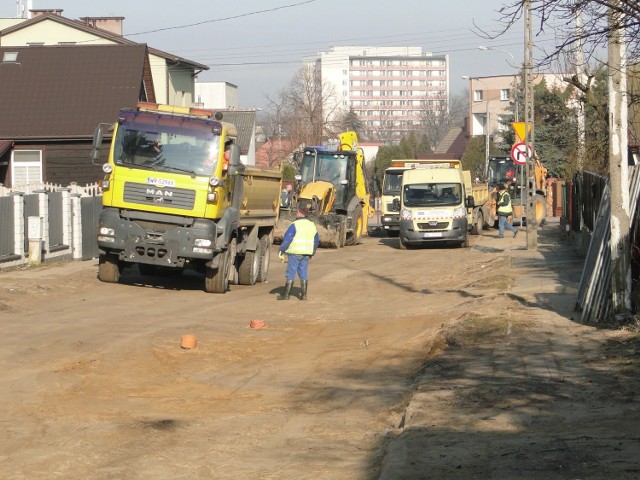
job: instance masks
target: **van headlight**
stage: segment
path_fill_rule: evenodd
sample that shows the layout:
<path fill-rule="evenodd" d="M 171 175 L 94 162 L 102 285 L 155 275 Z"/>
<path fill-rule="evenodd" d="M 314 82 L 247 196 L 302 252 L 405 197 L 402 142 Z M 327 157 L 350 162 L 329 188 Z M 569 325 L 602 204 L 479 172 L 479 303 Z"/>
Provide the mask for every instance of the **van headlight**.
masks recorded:
<path fill-rule="evenodd" d="M 466 207 L 459 207 L 455 209 L 453 213 L 453 218 L 465 218 L 467 215 L 467 211 Z"/>
<path fill-rule="evenodd" d="M 411 210 L 407 209 L 402 209 L 401 212 L 401 219 L 404 220 L 412 220 L 412 214 Z"/>

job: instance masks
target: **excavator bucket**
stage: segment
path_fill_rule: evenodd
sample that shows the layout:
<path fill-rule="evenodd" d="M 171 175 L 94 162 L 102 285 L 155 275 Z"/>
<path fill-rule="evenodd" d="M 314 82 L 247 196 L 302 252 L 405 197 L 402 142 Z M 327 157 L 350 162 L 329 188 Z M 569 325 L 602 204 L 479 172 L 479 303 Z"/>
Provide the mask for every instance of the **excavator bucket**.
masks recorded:
<path fill-rule="evenodd" d="M 311 212 L 307 218 L 315 224 L 318 232 L 320 248 L 338 248 L 344 245 L 344 223 L 335 215 L 316 215 Z M 285 233 L 290 224 L 296 219 L 296 212 L 285 210 L 280 212 L 279 219 L 274 232 L 274 243 L 281 244 Z"/>

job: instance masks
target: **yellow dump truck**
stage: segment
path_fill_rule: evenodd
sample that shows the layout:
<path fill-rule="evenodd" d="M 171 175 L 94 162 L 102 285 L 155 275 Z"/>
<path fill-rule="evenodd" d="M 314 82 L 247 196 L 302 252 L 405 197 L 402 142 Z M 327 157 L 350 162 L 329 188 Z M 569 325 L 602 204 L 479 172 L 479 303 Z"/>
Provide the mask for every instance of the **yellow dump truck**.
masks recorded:
<path fill-rule="evenodd" d="M 204 291 L 224 294 L 231 283 L 251 285 L 267 280 L 270 258 L 269 254 L 273 231 L 277 222 L 282 173 L 280 169 L 263 169 L 241 164 L 237 128 L 209 110 L 197 109 L 140 102 L 135 108 L 121 110 L 113 129 L 108 161 L 103 164 L 103 207 L 99 218 L 98 245 L 100 249 L 98 276 L 102 282 L 117 282 L 127 267 L 137 266 L 141 274 L 151 275 L 163 272 L 180 272 L 188 267 L 204 274 Z M 91 160 L 95 163 L 99 161 L 102 139 L 108 127 L 102 123 L 96 130 Z"/>
<path fill-rule="evenodd" d="M 296 176 L 297 188 L 295 205 L 281 209 L 274 240 L 277 243 L 281 242 L 287 228 L 295 218 L 296 208 L 301 204 L 309 208 L 310 213 L 308 218 L 315 223 L 318 230 L 321 247 L 332 248 L 360 244 L 363 233 L 367 231 L 368 220 L 373 214 L 365 175 L 363 150 L 358 147 L 357 133 L 350 131 L 339 134 L 339 144 L 337 148 L 320 146 L 308 147 L 295 154 L 299 167 L 299 172 Z"/>

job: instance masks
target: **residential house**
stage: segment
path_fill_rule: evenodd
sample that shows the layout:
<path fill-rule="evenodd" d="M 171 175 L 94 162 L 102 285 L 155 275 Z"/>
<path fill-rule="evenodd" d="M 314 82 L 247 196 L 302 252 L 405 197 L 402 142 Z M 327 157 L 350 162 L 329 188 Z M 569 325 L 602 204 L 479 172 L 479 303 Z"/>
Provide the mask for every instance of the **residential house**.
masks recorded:
<path fill-rule="evenodd" d="M 498 75 L 500 76 L 474 77 L 469 77 L 469 92 L 470 93 L 468 135 L 472 136 L 489 135 L 489 137 L 500 136 L 501 131 L 510 127 L 504 123 L 512 119 L 520 122 L 524 121 L 524 112 L 512 108 L 515 93 L 518 89 L 518 83 L 522 79 L 517 75 Z M 564 74 L 534 74 L 531 79 L 534 85 L 544 80 L 549 88 L 566 88 L 567 84 L 562 81 Z"/>
<path fill-rule="evenodd" d="M 124 45 L 137 45 L 137 43 L 128 39 L 123 36 L 123 17 L 84 17 L 78 20 L 74 20 L 63 17 L 60 8 L 50 10 L 31 10 L 32 18 L 12 25 L 0 30 L 0 46 L 27 46 L 72 45 L 78 46 L 115 44 Z M 198 73 L 209 69 L 208 66 L 152 48 L 148 47 L 149 60 L 155 93 L 155 102 L 190 107 L 195 103 L 195 79 Z"/>
<path fill-rule="evenodd" d="M 123 45 L 103 45 L 0 47 L 0 104 L 4 108 L 0 119 L 0 182 L 9 187 L 28 183 L 47 182 L 68 185 L 72 182 L 80 184 L 93 183 L 102 178 L 101 165 L 91 165 L 89 158 L 94 130 L 99 123 L 113 123 L 121 107 L 134 107 L 138 101 L 155 101 L 155 95 L 147 47 L 143 44 Z"/>
<path fill-rule="evenodd" d="M 262 144 L 256 153 L 256 165 L 264 167 L 275 167 L 292 162 L 292 154 L 296 146 L 290 140 L 272 139 L 273 140 L 268 140 Z"/>

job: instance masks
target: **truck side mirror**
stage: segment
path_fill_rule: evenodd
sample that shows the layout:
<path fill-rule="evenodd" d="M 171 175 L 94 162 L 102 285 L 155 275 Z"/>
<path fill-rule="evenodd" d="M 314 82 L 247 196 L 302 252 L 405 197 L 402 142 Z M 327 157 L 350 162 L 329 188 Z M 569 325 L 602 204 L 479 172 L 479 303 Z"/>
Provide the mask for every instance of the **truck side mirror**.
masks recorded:
<path fill-rule="evenodd" d="M 395 211 L 400 211 L 400 199 L 398 198 L 394 198 L 392 204 L 394 212 Z"/>
<path fill-rule="evenodd" d="M 473 196 L 472 195 L 468 195 L 466 199 L 466 207 L 469 208 L 475 208 L 475 201 Z"/>
<path fill-rule="evenodd" d="M 241 160 L 240 159 L 241 155 L 240 148 L 237 144 L 231 144 L 230 147 L 230 166 L 237 166 L 241 164 Z"/>
<path fill-rule="evenodd" d="M 92 146 L 92 149 L 90 155 L 90 159 L 93 165 L 99 165 L 100 161 L 100 151 L 102 146 L 103 138 L 105 130 L 108 131 L 113 131 L 113 125 L 105 123 L 100 123 L 94 131 Z"/>

